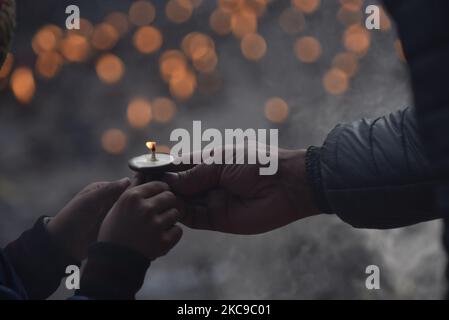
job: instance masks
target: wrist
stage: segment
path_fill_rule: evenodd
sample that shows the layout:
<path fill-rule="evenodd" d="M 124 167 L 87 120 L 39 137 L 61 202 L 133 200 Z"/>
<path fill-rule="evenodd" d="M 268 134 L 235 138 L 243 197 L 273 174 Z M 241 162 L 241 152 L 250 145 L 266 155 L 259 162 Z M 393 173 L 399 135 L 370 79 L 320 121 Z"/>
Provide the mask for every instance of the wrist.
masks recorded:
<path fill-rule="evenodd" d="M 281 157 L 280 162 L 281 177 L 285 182 L 287 191 L 292 202 L 293 202 L 297 212 L 297 219 L 300 219 L 320 214 L 320 210 L 316 205 L 313 195 L 313 191 L 308 179 L 306 160 L 307 150 L 303 149 L 299 149 L 297 150 L 289 150 L 281 153 L 280 156 Z"/>
<path fill-rule="evenodd" d="M 150 260 L 134 251 L 120 245 L 103 242 L 98 242 L 90 246 L 88 256 L 88 260 L 85 267 L 81 281 L 81 285 L 78 294 L 97 299 L 116 299 L 125 300 L 134 299 L 136 294 L 143 284 L 146 272 L 150 264 Z"/>

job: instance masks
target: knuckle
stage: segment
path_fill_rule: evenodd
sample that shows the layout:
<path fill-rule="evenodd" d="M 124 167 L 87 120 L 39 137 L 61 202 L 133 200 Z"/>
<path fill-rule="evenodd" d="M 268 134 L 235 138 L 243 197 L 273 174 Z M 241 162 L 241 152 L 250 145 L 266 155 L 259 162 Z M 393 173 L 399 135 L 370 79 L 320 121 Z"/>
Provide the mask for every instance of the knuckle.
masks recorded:
<path fill-rule="evenodd" d="M 152 186 L 156 189 L 161 192 L 168 191 L 170 189 L 167 183 L 159 181 L 153 181 L 155 182 L 151 182 Z"/>

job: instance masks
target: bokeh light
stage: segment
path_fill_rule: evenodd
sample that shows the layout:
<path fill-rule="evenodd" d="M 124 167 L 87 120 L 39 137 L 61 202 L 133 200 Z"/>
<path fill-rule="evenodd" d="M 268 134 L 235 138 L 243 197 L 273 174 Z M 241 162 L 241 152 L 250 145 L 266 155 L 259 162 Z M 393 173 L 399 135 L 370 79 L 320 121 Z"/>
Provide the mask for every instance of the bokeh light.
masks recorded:
<path fill-rule="evenodd" d="M 11 87 L 14 94 L 17 100 L 21 103 L 26 104 L 30 102 L 33 98 L 36 90 L 36 86 L 34 77 L 32 72 L 30 68 L 24 67 L 19 67 L 12 73 L 10 81 L 11 81 Z"/>
<path fill-rule="evenodd" d="M 214 10 L 210 17 L 209 22 L 210 26 L 213 31 L 219 35 L 223 36 L 229 34 L 231 31 L 231 15 L 227 12 L 220 8 L 216 8 L 218 9 Z"/>
<path fill-rule="evenodd" d="M 32 40 L 32 47 L 35 53 L 39 54 L 43 52 L 51 51 L 56 49 L 63 35 L 62 30 L 58 27 L 54 25 L 48 25 L 41 28 L 34 36 Z"/>
<path fill-rule="evenodd" d="M 127 110 L 127 118 L 130 125 L 134 128 L 143 128 L 149 124 L 152 118 L 152 109 L 150 103 L 146 99 L 142 98 L 134 98 L 129 104 Z"/>
<path fill-rule="evenodd" d="M 274 123 L 281 123 L 285 122 L 288 117 L 289 113 L 289 107 L 285 100 L 279 97 L 273 97 L 269 99 L 268 99 L 266 103 L 265 104 L 264 113 L 266 118 L 270 121 Z"/>
<path fill-rule="evenodd" d="M 174 102 L 170 99 L 165 97 L 157 97 L 159 98 L 154 99 L 152 103 L 153 117 L 155 121 L 162 123 L 166 123 L 172 120 L 176 113 L 176 106 Z"/>
<path fill-rule="evenodd" d="M 107 15 L 105 19 L 105 22 L 109 24 L 115 28 L 118 32 L 120 36 L 124 36 L 129 30 L 130 27 L 127 15 L 121 12 L 117 11 L 116 11 Z"/>
<path fill-rule="evenodd" d="M 305 63 L 313 63 L 317 61 L 320 57 L 322 53 L 322 49 L 320 43 L 316 38 L 308 36 L 309 37 L 304 37 L 297 39 L 294 45 L 294 52 L 297 58 L 301 61 Z"/>
<path fill-rule="evenodd" d="M 113 26 L 108 23 L 101 23 L 95 27 L 94 31 L 92 35 L 92 44 L 96 49 L 101 50 L 109 50 L 114 47 L 119 39 L 119 34 L 117 30 Z"/>
<path fill-rule="evenodd" d="M 238 12 L 231 15 L 231 29 L 234 35 L 238 38 L 243 38 L 245 35 L 257 32 L 257 16 L 253 12 L 243 11 Z"/>
<path fill-rule="evenodd" d="M 160 31 L 154 27 L 150 26 L 145 26 L 139 28 L 134 35 L 133 41 L 136 48 L 142 53 L 146 54 L 150 54 L 155 52 L 160 49 L 162 45 L 163 39 L 162 35 Z"/>
<path fill-rule="evenodd" d="M 169 83 L 171 95 L 181 101 L 186 100 L 192 97 L 195 92 L 197 86 L 197 82 L 195 74 L 192 71 L 188 70 L 181 76 L 171 78 Z"/>
<path fill-rule="evenodd" d="M 320 0 L 292 0 L 292 5 L 297 9 L 305 13 L 310 14 L 314 12 L 319 8 L 320 4 Z"/>
<path fill-rule="evenodd" d="M 358 70 L 359 65 L 358 61 L 358 57 L 354 53 L 348 52 L 343 52 L 335 56 L 332 62 L 333 67 L 339 69 L 345 73 L 348 77 L 353 77 L 356 73 Z"/>
<path fill-rule="evenodd" d="M 187 72 L 187 61 L 185 55 L 181 51 L 177 50 L 168 50 L 163 53 L 160 58 L 160 72 L 163 79 L 167 82 L 171 81 L 171 80 L 183 78 Z"/>
<path fill-rule="evenodd" d="M 104 82 L 108 84 L 112 84 L 116 83 L 121 80 L 125 71 L 124 65 L 121 59 L 115 55 L 111 54 L 105 54 L 98 59 L 96 66 L 96 71 L 99 78 Z"/>
<path fill-rule="evenodd" d="M 103 134 L 101 138 L 101 143 L 104 150 L 109 153 L 115 155 L 119 154 L 123 152 L 127 145 L 127 137 L 125 133 L 119 129 L 113 128 L 106 130 Z"/>
<path fill-rule="evenodd" d="M 190 0 L 169 0 L 166 5 L 165 10 L 166 15 L 169 20 L 175 23 L 179 24 L 183 23 L 187 21 L 191 18 L 193 11 L 193 5 Z"/>
<path fill-rule="evenodd" d="M 340 95 L 344 93 L 348 90 L 349 84 L 349 79 L 346 73 L 341 70 L 337 68 L 333 68 L 327 72 L 323 78 L 323 86 L 327 92 L 333 95 Z"/>
<path fill-rule="evenodd" d="M 62 67 L 64 61 L 62 57 L 58 52 L 54 51 L 49 51 L 47 52 L 41 53 L 38 57 L 36 61 L 36 72 L 42 77 L 46 79 L 50 79 L 54 77 L 58 74 Z"/>
<path fill-rule="evenodd" d="M 347 50 L 362 56 L 366 54 L 371 44 L 371 38 L 370 34 L 367 29 L 358 24 L 354 24 L 347 28 L 344 33 L 343 38 L 344 45 Z"/>
<path fill-rule="evenodd" d="M 63 55 L 68 61 L 73 62 L 84 62 L 88 57 L 90 53 L 90 45 L 85 37 L 74 33 L 70 33 L 62 42 L 61 47 L 61 51 Z"/>
<path fill-rule="evenodd" d="M 248 34 L 244 36 L 241 42 L 241 51 L 245 58 L 255 61 L 259 60 L 264 57 L 267 51 L 267 44 L 265 40 L 261 35 L 257 34 Z"/>
<path fill-rule="evenodd" d="M 142 26 L 150 24 L 153 22 L 156 16 L 156 11 L 152 3 L 144 0 L 140 0 L 133 3 L 130 8 L 129 13 L 129 19 L 131 23 L 137 26 Z"/>

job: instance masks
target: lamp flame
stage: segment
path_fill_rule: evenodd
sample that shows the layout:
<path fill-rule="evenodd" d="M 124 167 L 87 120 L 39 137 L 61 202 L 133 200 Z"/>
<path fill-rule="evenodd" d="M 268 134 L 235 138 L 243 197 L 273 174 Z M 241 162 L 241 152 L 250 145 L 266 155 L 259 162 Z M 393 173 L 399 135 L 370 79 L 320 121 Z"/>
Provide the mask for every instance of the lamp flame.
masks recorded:
<path fill-rule="evenodd" d="M 147 149 L 148 148 L 151 152 L 151 161 L 157 161 L 156 154 L 156 142 L 154 142 L 148 141 L 150 142 L 146 142 Z"/>

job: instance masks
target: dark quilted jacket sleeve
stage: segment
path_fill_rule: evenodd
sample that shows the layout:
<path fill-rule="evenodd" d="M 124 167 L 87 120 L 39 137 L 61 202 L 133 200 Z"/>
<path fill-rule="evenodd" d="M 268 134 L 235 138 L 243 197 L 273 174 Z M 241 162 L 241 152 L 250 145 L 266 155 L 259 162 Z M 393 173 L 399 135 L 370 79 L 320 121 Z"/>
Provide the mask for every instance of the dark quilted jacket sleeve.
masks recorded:
<path fill-rule="evenodd" d="M 437 180 L 432 173 L 418 136 L 414 111 L 410 108 L 373 120 L 363 119 L 352 123 L 339 125 L 330 133 L 321 148 L 310 147 L 307 154 L 307 170 L 317 203 L 323 212 L 338 214 L 341 219 L 355 227 L 382 229 L 401 227 L 439 218 L 434 205 L 434 190 Z"/>

